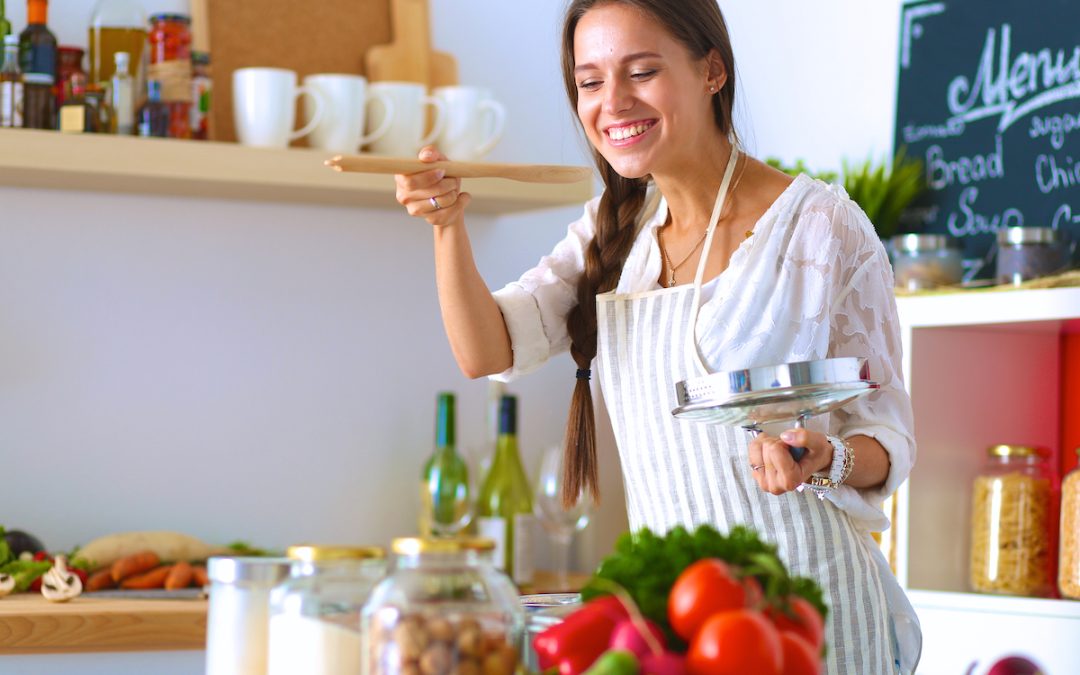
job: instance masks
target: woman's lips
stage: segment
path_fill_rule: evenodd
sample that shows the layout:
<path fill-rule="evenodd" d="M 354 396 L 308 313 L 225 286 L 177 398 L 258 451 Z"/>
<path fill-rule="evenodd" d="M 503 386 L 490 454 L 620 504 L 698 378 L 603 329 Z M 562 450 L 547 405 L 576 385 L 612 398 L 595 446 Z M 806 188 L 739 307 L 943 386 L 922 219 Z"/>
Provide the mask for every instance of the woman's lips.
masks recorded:
<path fill-rule="evenodd" d="M 609 141 L 614 145 L 628 145 L 636 142 L 656 125 L 656 120 L 642 120 L 626 124 L 608 127 L 604 132 Z"/>

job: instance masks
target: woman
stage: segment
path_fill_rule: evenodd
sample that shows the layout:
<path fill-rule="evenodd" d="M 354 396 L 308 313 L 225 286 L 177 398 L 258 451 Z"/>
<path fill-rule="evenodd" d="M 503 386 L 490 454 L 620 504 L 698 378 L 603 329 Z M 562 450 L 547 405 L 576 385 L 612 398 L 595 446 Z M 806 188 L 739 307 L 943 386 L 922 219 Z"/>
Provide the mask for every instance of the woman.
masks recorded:
<path fill-rule="evenodd" d="M 590 380 L 594 358 L 619 448 L 631 527 L 663 532 L 678 524 L 711 523 L 722 530 L 747 522 L 774 543 L 795 573 L 818 579 L 829 597 L 828 673 L 913 672 L 921 640 L 916 617 L 869 533 L 889 525 L 880 505 L 907 477 L 914 459 L 910 402 L 903 388 L 891 269 L 873 227 L 841 189 L 802 176 L 793 179 L 740 152 L 732 126 L 736 73 L 728 34 L 715 0 L 574 0 L 568 8 L 563 37 L 563 68 L 567 91 L 594 153 L 605 187 L 548 258 L 493 295 L 475 268 L 463 221 L 469 198 L 457 180 L 436 170 L 396 178 L 399 202 L 434 226 L 438 291 L 446 330 L 459 367 L 470 377 L 521 375 L 568 347 L 579 368 L 567 432 L 568 494 L 597 485 Z M 795 429 L 750 440 L 741 429 L 681 421 L 671 417 L 675 382 L 709 372 L 841 356 L 865 356 L 882 389 L 818 421 L 827 432 Z M 801 445 L 809 450 L 797 463 L 788 450 Z M 420 159 L 441 158 L 428 147 Z"/>

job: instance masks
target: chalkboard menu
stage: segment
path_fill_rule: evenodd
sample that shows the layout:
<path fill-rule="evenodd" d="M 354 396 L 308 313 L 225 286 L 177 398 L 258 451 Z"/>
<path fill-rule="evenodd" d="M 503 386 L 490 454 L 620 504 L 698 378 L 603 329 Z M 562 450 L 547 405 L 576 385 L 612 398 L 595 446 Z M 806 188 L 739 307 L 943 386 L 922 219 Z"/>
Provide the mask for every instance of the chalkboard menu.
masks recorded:
<path fill-rule="evenodd" d="M 1068 233 L 1073 240 L 1080 238 L 1080 1 L 1072 0 L 926 0 L 902 5 L 895 146 L 924 161 L 929 192 L 903 215 L 902 231 L 944 233 L 957 237 L 964 250 L 966 278 L 991 276 L 996 230 L 1007 227 L 1051 227 Z"/>

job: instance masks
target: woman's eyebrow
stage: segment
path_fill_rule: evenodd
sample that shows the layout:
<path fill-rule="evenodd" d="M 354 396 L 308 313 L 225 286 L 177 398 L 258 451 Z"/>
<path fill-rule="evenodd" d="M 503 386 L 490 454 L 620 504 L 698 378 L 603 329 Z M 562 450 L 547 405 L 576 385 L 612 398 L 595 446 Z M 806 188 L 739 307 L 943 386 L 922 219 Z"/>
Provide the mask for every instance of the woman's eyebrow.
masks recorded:
<path fill-rule="evenodd" d="M 644 51 L 632 53 L 620 59 L 620 63 L 625 63 L 645 58 L 659 58 L 662 56 L 655 52 Z M 575 66 L 574 73 L 585 70 L 596 69 L 597 65 L 590 63 L 586 63 Z"/>

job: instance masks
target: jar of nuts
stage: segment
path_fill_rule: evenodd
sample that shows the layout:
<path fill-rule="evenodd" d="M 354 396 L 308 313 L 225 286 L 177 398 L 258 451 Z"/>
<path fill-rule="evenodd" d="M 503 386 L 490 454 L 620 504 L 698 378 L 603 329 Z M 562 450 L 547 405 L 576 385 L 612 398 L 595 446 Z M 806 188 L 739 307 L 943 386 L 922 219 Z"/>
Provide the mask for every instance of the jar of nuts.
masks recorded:
<path fill-rule="evenodd" d="M 392 571 L 375 587 L 362 611 L 364 675 L 513 675 L 521 662 L 519 650 L 525 619 L 516 588 L 510 580 L 493 566 L 494 541 L 482 538 L 426 539 L 421 538 L 394 539 L 392 547 L 395 557 Z"/>
<path fill-rule="evenodd" d="M 1068 473 L 1062 481 L 1061 488 L 1061 502 L 1058 585 L 1061 596 L 1080 600 L 1080 465 Z M 1080 447 L 1076 452 L 1080 456 Z"/>
<path fill-rule="evenodd" d="M 1050 539 L 1051 485 L 1043 452 L 1031 446 L 998 445 L 988 448 L 988 461 L 973 483 L 972 528 L 970 563 L 970 579 L 973 591 L 1026 596 L 1048 596 L 1051 590 L 1051 548 Z"/>
<path fill-rule="evenodd" d="M 303 672 L 307 675 L 330 675 L 340 673 L 359 673 L 361 669 L 361 609 L 371 590 L 385 575 L 385 550 L 380 547 L 320 546 L 289 546 L 286 556 L 292 561 L 289 579 L 273 589 L 270 593 L 268 675 L 292 675 Z"/>

